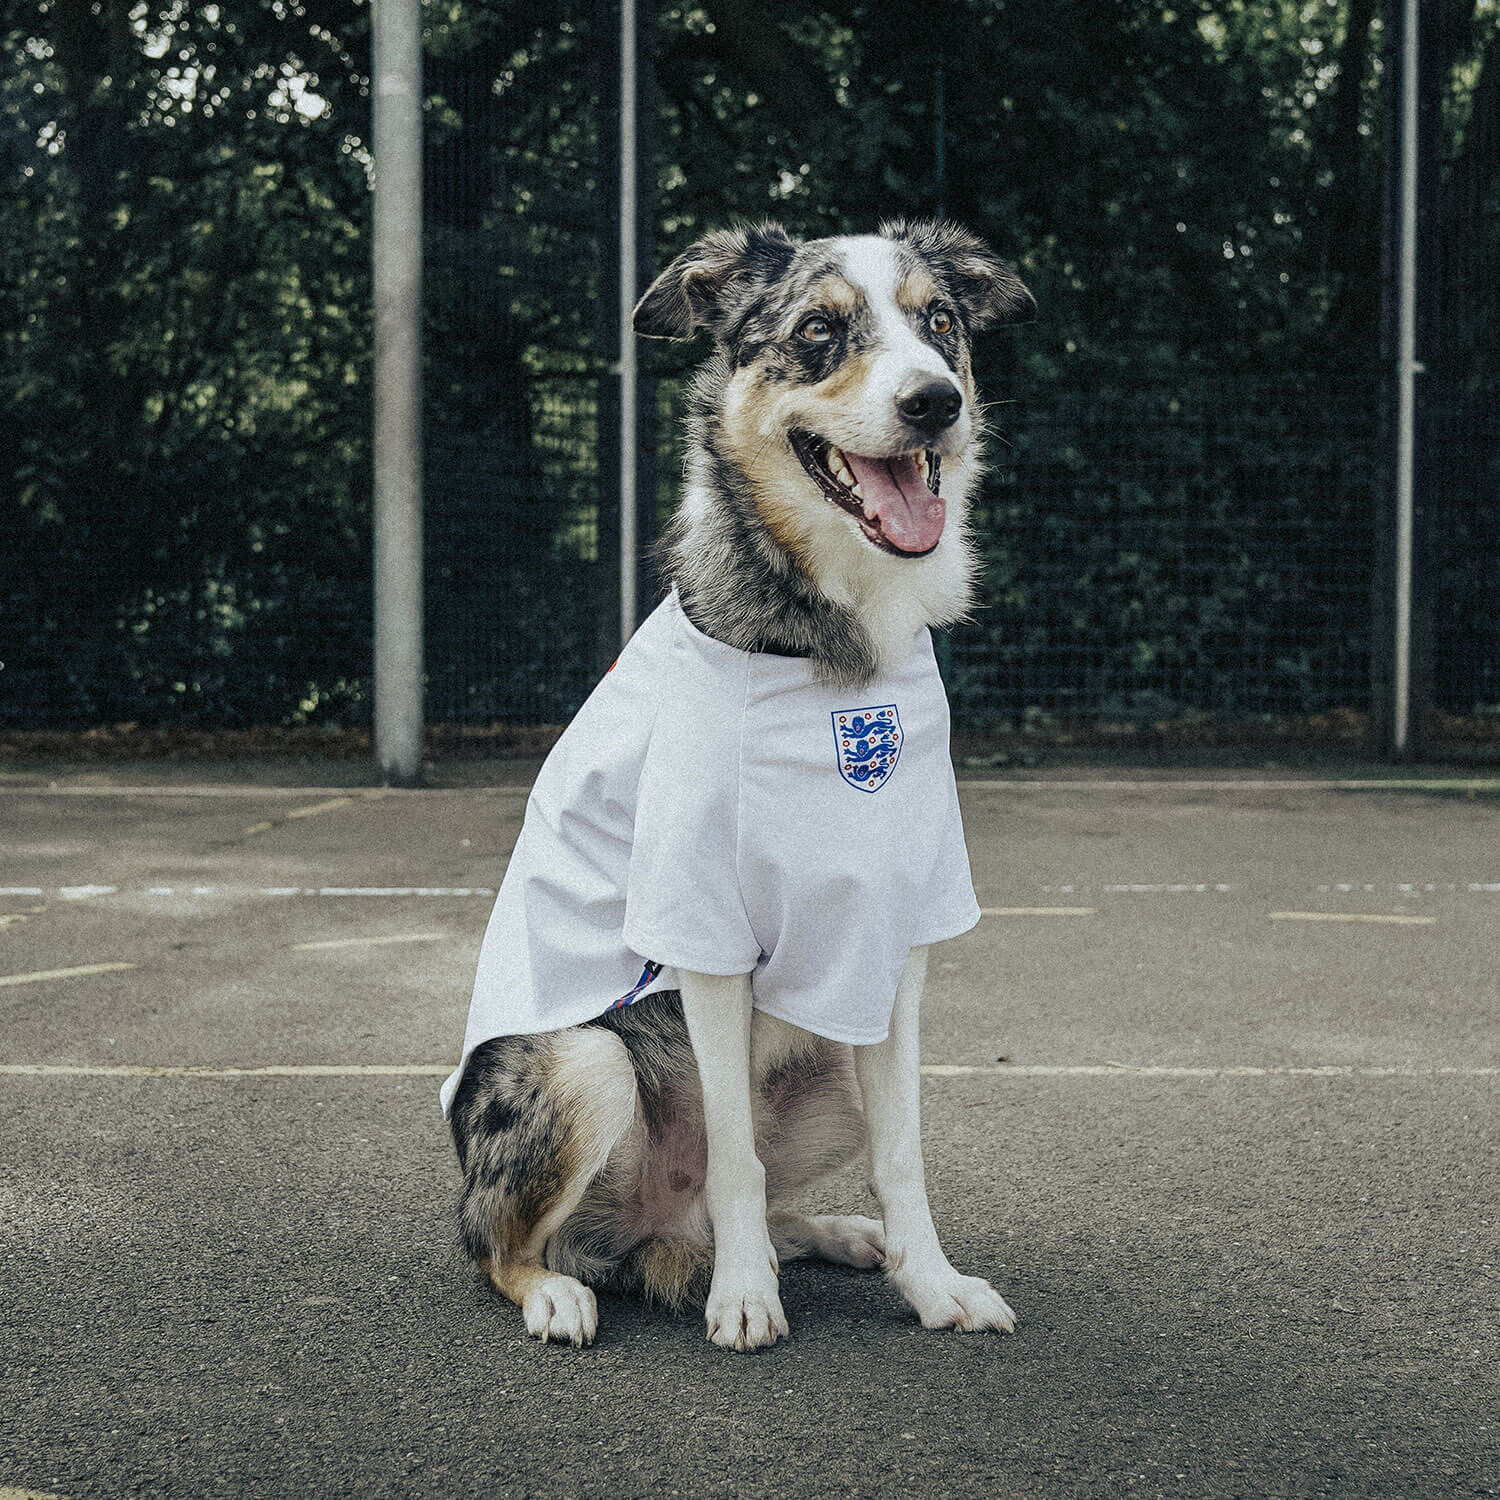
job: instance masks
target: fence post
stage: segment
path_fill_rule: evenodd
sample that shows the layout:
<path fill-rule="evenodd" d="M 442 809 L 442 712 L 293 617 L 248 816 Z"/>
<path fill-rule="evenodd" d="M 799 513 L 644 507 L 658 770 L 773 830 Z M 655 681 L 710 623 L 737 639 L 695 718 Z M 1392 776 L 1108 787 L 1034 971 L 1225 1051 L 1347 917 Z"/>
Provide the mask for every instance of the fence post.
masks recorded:
<path fill-rule="evenodd" d="M 655 208 L 654 54 L 655 0 L 596 0 L 595 25 L 599 59 L 597 205 L 599 284 L 596 344 L 605 365 L 599 398 L 597 532 L 602 591 L 612 582 L 618 611 L 602 632 L 602 664 L 613 658 L 635 630 L 654 585 L 648 554 L 655 529 L 656 424 L 654 379 L 641 371 L 631 319 L 634 305 L 650 280 Z"/>
<path fill-rule="evenodd" d="M 1396 760 L 1410 759 L 1419 753 L 1431 713 L 1431 614 L 1430 509 L 1432 468 L 1430 370 L 1436 354 L 1437 195 L 1440 88 L 1437 0 L 1387 0 L 1383 132 L 1382 278 L 1380 409 L 1372 643 L 1372 743 L 1377 752 Z"/>
<path fill-rule="evenodd" d="M 421 426 L 422 145 L 420 0 L 374 0 L 372 33 L 374 194 L 373 211 L 374 362 L 374 729 L 377 764 L 387 779 L 396 784 L 415 784 L 421 776 L 424 723 Z"/>

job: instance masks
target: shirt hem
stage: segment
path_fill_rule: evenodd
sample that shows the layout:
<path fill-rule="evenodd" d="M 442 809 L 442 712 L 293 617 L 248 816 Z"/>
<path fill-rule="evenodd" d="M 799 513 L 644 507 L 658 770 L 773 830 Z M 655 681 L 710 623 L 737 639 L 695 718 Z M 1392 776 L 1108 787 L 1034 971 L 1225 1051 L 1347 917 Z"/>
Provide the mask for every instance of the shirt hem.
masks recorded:
<path fill-rule="evenodd" d="M 974 929 L 980 922 L 982 913 L 976 902 L 970 914 L 965 916 L 961 925 L 946 924 L 935 929 L 933 935 L 924 935 L 913 939 L 912 946 L 928 946 L 960 936 Z"/>
<path fill-rule="evenodd" d="M 659 942 L 635 932 L 628 932 L 623 935 L 625 946 L 644 960 L 661 964 L 663 968 L 696 972 L 718 977 L 725 977 L 749 973 L 755 970 L 760 958 L 759 952 L 745 961 L 730 960 L 693 955 L 683 956 L 684 951 L 664 942 Z"/>
<path fill-rule="evenodd" d="M 758 998 L 753 1001 L 755 1009 L 826 1040 L 843 1044 L 861 1046 L 879 1044 L 889 1036 L 889 1022 L 877 1032 L 870 1032 L 857 1034 L 820 1025 L 810 1025 L 806 1019 L 802 1019 L 776 1006 L 764 1003 Z"/>

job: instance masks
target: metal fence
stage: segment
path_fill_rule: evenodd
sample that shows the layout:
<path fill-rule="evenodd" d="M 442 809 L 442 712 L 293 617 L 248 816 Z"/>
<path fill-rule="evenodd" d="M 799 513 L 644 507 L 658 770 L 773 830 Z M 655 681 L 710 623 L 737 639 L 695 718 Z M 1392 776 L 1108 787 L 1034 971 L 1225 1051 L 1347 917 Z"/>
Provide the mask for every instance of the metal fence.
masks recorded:
<path fill-rule="evenodd" d="M 980 380 L 998 407 L 991 469 L 975 502 L 976 535 L 987 560 L 980 608 L 943 646 L 957 727 L 983 733 L 1068 733 L 1117 725 L 1292 718 L 1339 727 L 1370 710 L 1377 382 L 1374 371 L 1308 372 L 1081 389 L 1063 379 L 1022 381 L 1002 356 Z M 609 317 L 600 317 L 609 240 L 607 0 L 546 0 L 505 30 L 433 46 L 428 58 L 425 458 L 428 719 L 435 723 L 557 724 L 578 707 L 618 645 Z M 367 723 L 369 712 L 369 514 L 356 502 L 334 511 L 320 494 L 252 508 L 242 498 L 274 468 L 277 496 L 296 490 L 293 468 L 243 442 L 232 465 L 136 475 L 126 504 L 98 475 L 72 474 L 62 527 L 35 505 L 32 456 L 17 462 L 0 617 L 6 643 L 0 728 L 78 727 L 121 720 L 206 727 L 288 722 Z M 1500 391 L 1482 351 L 1465 348 L 1465 376 L 1433 395 L 1434 481 L 1417 536 L 1430 623 L 1423 662 L 1431 708 L 1480 724 L 1500 717 L 1500 612 L 1494 608 L 1500 547 Z M 677 501 L 680 353 L 652 351 L 645 392 L 656 417 L 648 536 Z M 202 476 L 217 471 L 233 482 L 208 498 Z M 1476 296 L 1494 298 L 1494 278 L 1476 267 Z M 363 455 L 348 468 L 355 492 L 367 482 Z M 1469 209 L 1494 214 L 1490 190 Z"/>
<path fill-rule="evenodd" d="M 987 560 L 980 608 L 943 646 L 956 726 L 975 732 L 1064 733 L 1157 722 L 1302 720 L 1307 733 L 1344 736 L 1371 707 L 1371 599 L 1375 570 L 1378 371 L 1282 371 L 1277 376 L 1194 378 L 1175 387 L 1076 389 L 1061 381 L 1016 383 L 1014 358 L 999 358 L 980 380 L 999 405 L 990 471 L 975 504 L 976 536 Z M 609 332 L 586 315 L 611 251 L 608 220 L 585 218 L 581 205 L 609 185 L 596 111 L 588 161 L 530 153 L 532 107 L 515 94 L 463 148 L 484 139 L 494 221 L 451 232 L 452 204 L 470 201 L 474 175 L 431 174 L 429 251 L 440 277 L 463 290 L 440 314 L 428 440 L 431 556 L 429 714 L 437 720 L 557 721 L 571 713 L 614 652 L 616 487 L 610 436 Z M 1419 519 L 1420 565 L 1432 614 L 1419 667 L 1427 706 L 1456 717 L 1494 715 L 1500 702 L 1500 626 L 1491 606 L 1500 479 L 1493 387 L 1470 381 L 1433 399 L 1432 499 Z M 447 369 L 460 368 L 499 331 L 524 373 L 507 398 L 515 409 L 497 459 L 495 428 L 441 411 Z M 677 502 L 680 354 L 654 355 L 659 425 L 653 528 Z M 581 112 L 590 85 L 587 36 L 609 24 L 609 6 L 571 12 L 571 43 L 529 78 L 545 91 L 570 75 L 562 96 Z M 518 474 L 510 433 L 525 433 L 530 474 Z"/>

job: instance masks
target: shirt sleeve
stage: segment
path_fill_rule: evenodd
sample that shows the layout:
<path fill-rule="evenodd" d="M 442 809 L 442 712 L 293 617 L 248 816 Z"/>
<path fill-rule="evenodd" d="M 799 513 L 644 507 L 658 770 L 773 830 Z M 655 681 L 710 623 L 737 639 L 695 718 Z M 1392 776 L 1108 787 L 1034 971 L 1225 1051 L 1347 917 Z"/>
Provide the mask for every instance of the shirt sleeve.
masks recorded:
<path fill-rule="evenodd" d="M 761 952 L 745 910 L 739 877 L 740 765 L 746 667 L 738 664 L 712 672 L 688 671 L 669 674 L 642 769 L 628 877 L 624 942 L 644 959 L 681 969 L 720 975 L 747 973 L 755 968 Z"/>

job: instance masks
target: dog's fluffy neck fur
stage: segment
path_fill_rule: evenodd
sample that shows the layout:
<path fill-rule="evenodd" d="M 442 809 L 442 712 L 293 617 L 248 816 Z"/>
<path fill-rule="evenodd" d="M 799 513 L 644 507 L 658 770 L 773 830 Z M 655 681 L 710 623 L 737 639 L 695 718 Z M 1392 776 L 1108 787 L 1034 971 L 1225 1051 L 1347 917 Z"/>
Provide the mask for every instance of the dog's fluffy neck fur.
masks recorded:
<path fill-rule="evenodd" d="M 695 376 L 688 400 L 686 494 L 663 539 L 667 571 L 691 620 L 706 634 L 740 650 L 808 657 L 825 680 L 854 688 L 901 665 L 921 627 L 951 624 L 968 614 L 976 563 L 966 529 L 966 495 L 978 472 L 978 437 L 963 459 L 945 461 L 942 488 L 949 505 L 948 527 L 938 549 L 924 558 L 895 558 L 871 546 L 849 524 L 831 528 L 831 536 L 811 541 L 799 558 L 775 537 L 756 504 L 754 480 L 724 450 L 717 411 L 732 372 L 722 351 L 717 351 Z"/>

